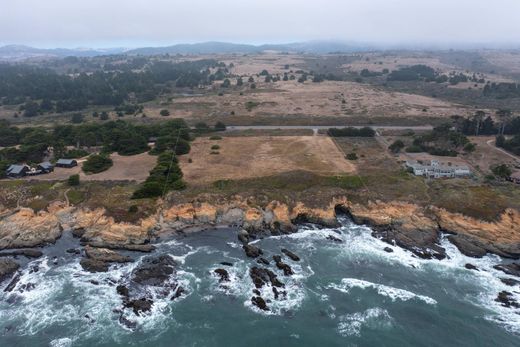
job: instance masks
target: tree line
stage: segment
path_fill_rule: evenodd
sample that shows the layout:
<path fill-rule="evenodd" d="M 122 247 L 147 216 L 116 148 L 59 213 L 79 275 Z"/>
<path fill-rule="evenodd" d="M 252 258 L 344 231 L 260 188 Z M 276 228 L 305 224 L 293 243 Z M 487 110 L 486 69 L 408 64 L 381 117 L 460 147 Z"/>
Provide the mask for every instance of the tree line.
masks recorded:
<path fill-rule="evenodd" d="M 143 71 L 135 72 L 131 70 L 115 71 L 95 71 L 91 73 L 80 73 L 76 75 L 60 74 L 51 69 L 29 65 L 0 64 L 0 100 L 3 105 L 22 105 L 21 110 L 25 116 L 32 117 L 47 112 L 65 112 L 81 110 L 91 105 L 102 106 L 119 106 L 125 103 L 141 103 L 153 100 L 160 94 L 174 87 L 181 88 L 192 88 L 202 85 L 209 84 L 214 80 L 225 79 L 228 70 L 219 67 L 215 73 L 211 73 L 211 69 L 221 65 L 215 60 L 209 59 L 175 63 L 161 61 L 150 63 Z"/>

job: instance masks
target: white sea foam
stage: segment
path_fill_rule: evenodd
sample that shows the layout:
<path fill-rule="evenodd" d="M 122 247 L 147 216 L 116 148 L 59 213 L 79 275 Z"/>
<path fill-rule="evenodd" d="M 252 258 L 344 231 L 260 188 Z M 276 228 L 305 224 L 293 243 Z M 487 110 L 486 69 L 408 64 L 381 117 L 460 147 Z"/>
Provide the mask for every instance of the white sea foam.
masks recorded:
<path fill-rule="evenodd" d="M 385 309 L 375 307 L 377 308 L 370 308 L 362 312 L 356 312 L 356 313 L 339 316 L 338 331 L 342 336 L 360 336 L 362 328 L 365 327 L 376 330 L 391 329 L 393 319 Z"/>
<path fill-rule="evenodd" d="M 352 288 L 359 288 L 364 289 L 371 288 L 376 290 L 378 294 L 389 298 L 393 301 L 399 300 L 402 301 L 406 301 L 414 299 L 417 299 L 434 306 L 437 302 L 433 299 L 427 296 L 419 295 L 409 291 L 381 284 L 373 283 L 371 282 L 353 278 L 343 278 L 340 284 L 331 284 L 326 287 L 337 290 L 345 293 L 349 293 Z"/>
<path fill-rule="evenodd" d="M 61 338 L 52 340 L 49 344 L 50 347 L 68 347 L 72 346 L 73 342 L 74 341 L 70 338 L 66 337 L 65 338 Z"/>

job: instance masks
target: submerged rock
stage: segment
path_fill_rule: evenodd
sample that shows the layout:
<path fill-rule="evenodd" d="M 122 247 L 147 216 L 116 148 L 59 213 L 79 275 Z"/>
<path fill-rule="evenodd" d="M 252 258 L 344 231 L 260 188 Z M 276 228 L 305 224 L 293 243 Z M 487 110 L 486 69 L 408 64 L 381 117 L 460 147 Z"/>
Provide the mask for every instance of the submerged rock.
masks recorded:
<path fill-rule="evenodd" d="M 137 323 L 128 319 L 121 315 L 119 318 L 119 323 L 127 328 L 131 330 L 135 330 L 137 327 Z"/>
<path fill-rule="evenodd" d="M 389 247 L 385 247 L 383 250 L 388 253 L 391 253 L 395 251 L 393 249 Z"/>
<path fill-rule="evenodd" d="M 469 270 L 474 270 L 478 271 L 478 269 L 475 265 L 468 263 L 466 265 L 465 263 L 465 268 Z"/>
<path fill-rule="evenodd" d="M 284 248 L 284 249 L 281 250 L 284 254 L 294 261 L 300 261 L 300 259 L 297 255 L 290 251 Z"/>
<path fill-rule="evenodd" d="M 332 235 L 328 235 L 326 238 L 327 240 L 339 243 L 342 243 L 343 241 L 343 240 L 339 238 Z"/>
<path fill-rule="evenodd" d="M 233 263 L 229 262 L 222 262 L 219 264 L 226 266 L 232 267 L 233 265 Z"/>
<path fill-rule="evenodd" d="M 520 308 L 520 304 L 515 301 L 512 297 L 512 293 L 505 291 L 501 291 L 498 295 L 495 301 L 500 302 L 502 306 L 507 307 Z"/>

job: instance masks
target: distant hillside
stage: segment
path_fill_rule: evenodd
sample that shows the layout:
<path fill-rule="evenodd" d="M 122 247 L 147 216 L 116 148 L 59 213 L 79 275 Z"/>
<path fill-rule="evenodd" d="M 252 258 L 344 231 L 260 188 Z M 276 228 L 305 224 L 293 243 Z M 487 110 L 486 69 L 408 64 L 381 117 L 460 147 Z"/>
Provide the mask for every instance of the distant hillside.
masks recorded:
<path fill-rule="evenodd" d="M 9 45 L 0 47 L 0 60 L 7 60 L 14 61 L 35 58 L 48 58 L 57 57 L 57 58 L 69 56 L 86 57 L 90 57 L 102 55 L 117 54 L 125 50 L 121 48 L 107 49 L 66 49 L 62 48 L 46 49 L 35 48 L 22 45 Z"/>
<path fill-rule="evenodd" d="M 153 47 L 133 49 L 126 52 L 128 54 L 152 55 L 159 54 L 201 54 L 224 53 L 240 53 L 244 54 L 251 53 L 256 53 L 269 50 L 287 52 L 321 53 L 340 52 L 347 52 L 368 50 L 368 46 L 344 44 L 343 43 L 320 41 L 308 42 L 281 44 L 269 44 L 259 45 L 239 44 L 219 42 L 210 42 L 191 44 L 180 44 L 163 47 Z"/>
<path fill-rule="evenodd" d="M 242 54 L 256 53 L 269 50 L 285 52 L 320 53 L 343 52 L 364 51 L 372 48 L 366 45 L 356 45 L 329 41 L 313 41 L 309 42 L 305 42 L 282 44 L 271 44 L 257 45 L 241 44 L 221 42 L 210 42 L 190 44 L 178 44 L 170 46 L 160 47 L 147 47 L 127 50 L 123 48 L 99 49 L 66 49 L 62 48 L 46 49 L 37 48 L 21 45 L 9 45 L 0 47 L 0 60 L 9 61 L 17 61 L 34 58 L 62 58 L 68 56 L 85 57 L 89 57 L 124 53 L 132 55 L 187 54 L 237 53 Z"/>

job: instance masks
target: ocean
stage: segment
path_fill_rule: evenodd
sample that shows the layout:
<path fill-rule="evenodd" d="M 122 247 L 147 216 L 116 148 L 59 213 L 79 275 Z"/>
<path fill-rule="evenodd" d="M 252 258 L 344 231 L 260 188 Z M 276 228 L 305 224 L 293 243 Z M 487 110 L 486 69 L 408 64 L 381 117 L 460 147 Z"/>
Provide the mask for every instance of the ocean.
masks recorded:
<path fill-rule="evenodd" d="M 269 237 L 253 241 L 254 245 L 262 249 L 267 259 L 287 248 L 302 258 L 295 262 L 284 255 L 283 260 L 292 267 L 294 275 L 286 276 L 271 263 L 269 267 L 285 285 L 286 295 L 275 299 L 271 286 L 263 286 L 260 291 L 270 311 L 264 311 L 250 303 L 255 287 L 249 275 L 249 268 L 258 265 L 255 260 L 246 257 L 238 240 L 236 228 L 221 228 L 192 234 L 158 243 L 154 254 L 166 254 L 174 259 L 177 271 L 175 275 L 186 292 L 176 300 L 156 299 L 150 312 L 139 317 L 129 310 L 124 314 L 138 325 L 132 331 L 118 322 L 121 299 L 115 289 L 115 283 L 131 273 L 148 254 L 138 254 L 134 263 L 112 265 L 107 273 L 87 273 L 79 265 L 79 257 L 63 251 L 76 242 L 66 235 L 53 246 L 45 248 L 45 256 L 24 264 L 20 280 L 12 292 L 0 292 L 0 346 L 249 346 L 520 346 L 520 309 L 502 307 L 495 299 L 500 291 L 507 290 L 520 300 L 520 286 L 512 287 L 501 282 L 500 278 L 514 278 L 492 268 L 504 260 L 492 254 L 478 260 L 466 257 L 444 238 L 440 244 L 447 249 L 448 258 L 440 261 L 419 259 L 410 252 L 373 238 L 369 227 L 355 225 L 347 217 L 340 217 L 341 227 L 333 229 L 318 228 L 312 225 L 302 225 L 296 234 Z M 222 267 L 229 272 L 229 282 L 220 282 L 214 271 Z M 465 269 L 467 262 L 475 265 L 479 271 Z M 339 243 L 326 238 L 330 235 L 343 241 Z M 384 251 L 389 246 L 394 252 Z"/>

